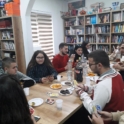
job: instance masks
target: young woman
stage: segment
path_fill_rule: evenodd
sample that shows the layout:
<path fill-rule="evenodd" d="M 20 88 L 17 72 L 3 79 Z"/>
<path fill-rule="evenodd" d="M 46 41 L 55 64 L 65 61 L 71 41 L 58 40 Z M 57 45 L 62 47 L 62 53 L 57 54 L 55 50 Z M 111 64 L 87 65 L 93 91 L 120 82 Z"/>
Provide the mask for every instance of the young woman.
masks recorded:
<path fill-rule="evenodd" d="M 82 48 L 84 56 L 84 57 L 88 58 L 88 54 L 91 52 L 90 47 L 90 43 L 85 41 L 82 43 Z"/>
<path fill-rule="evenodd" d="M 56 72 L 47 56 L 43 51 L 39 50 L 35 51 L 33 55 L 31 60 L 30 61 L 28 65 L 27 71 L 27 75 L 32 78 L 38 83 L 43 82 L 41 83 L 45 83 L 49 81 L 53 81 L 56 77 L 57 76 L 57 72 Z"/>
<path fill-rule="evenodd" d="M 0 124 L 34 124 L 37 122 L 34 122 L 34 117 L 33 120 L 29 110 L 29 106 L 23 90 L 21 86 L 20 87 L 20 83 L 16 77 L 11 75 L 5 74 L 4 74 L 0 76 Z"/>
<path fill-rule="evenodd" d="M 81 57 L 83 52 L 82 51 L 82 47 L 77 45 L 76 47 L 75 45 L 74 52 L 75 56 L 74 61 L 75 62 L 80 59 L 78 58 Z"/>

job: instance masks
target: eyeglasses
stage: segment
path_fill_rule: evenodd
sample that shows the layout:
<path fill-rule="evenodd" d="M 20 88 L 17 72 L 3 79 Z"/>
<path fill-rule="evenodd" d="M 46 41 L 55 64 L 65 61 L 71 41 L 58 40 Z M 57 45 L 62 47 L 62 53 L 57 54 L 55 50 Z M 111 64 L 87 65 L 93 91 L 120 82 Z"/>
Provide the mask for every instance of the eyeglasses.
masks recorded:
<path fill-rule="evenodd" d="M 44 57 L 35 57 L 38 59 L 44 59 Z"/>
<path fill-rule="evenodd" d="M 89 68 L 90 67 L 93 65 L 99 64 L 97 63 L 93 64 L 89 64 Z"/>

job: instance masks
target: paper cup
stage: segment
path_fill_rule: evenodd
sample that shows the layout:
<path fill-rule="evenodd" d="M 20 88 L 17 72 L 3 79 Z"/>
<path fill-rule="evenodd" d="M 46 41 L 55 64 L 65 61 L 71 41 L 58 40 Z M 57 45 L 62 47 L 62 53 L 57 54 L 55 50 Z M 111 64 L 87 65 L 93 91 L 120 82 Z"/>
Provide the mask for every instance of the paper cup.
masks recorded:
<path fill-rule="evenodd" d="M 29 94 L 29 88 L 25 88 L 23 89 L 26 96 L 30 95 Z"/>
<path fill-rule="evenodd" d="M 86 79 L 86 85 L 88 85 L 89 86 L 91 82 L 90 81 L 90 77 L 87 76 Z"/>
<path fill-rule="evenodd" d="M 57 80 L 60 81 L 61 79 L 61 75 L 57 75 Z"/>
<path fill-rule="evenodd" d="M 57 99 L 56 102 L 56 106 L 58 110 L 62 110 L 62 108 L 63 100 L 61 99 Z"/>

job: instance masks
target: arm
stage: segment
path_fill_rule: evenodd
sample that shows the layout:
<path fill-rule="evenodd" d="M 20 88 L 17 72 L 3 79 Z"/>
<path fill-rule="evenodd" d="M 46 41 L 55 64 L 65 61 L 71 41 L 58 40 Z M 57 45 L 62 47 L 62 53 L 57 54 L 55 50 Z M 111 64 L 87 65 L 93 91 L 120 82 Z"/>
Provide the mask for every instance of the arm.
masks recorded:
<path fill-rule="evenodd" d="M 111 113 L 113 118 L 113 121 L 119 121 L 120 122 L 120 121 L 123 121 L 124 122 L 124 111 L 121 112 L 120 111 L 114 112 Z M 121 120 L 119 121 L 119 120 Z"/>
<path fill-rule="evenodd" d="M 85 107 L 89 112 L 90 113 L 92 113 L 93 112 L 92 107 L 92 105 L 95 105 L 93 104 L 98 105 L 101 107 L 101 111 L 102 110 L 108 101 L 109 97 L 109 94 L 105 86 L 101 85 L 99 85 L 97 84 L 95 89 L 94 90 L 94 99 L 92 100 L 89 95 L 85 92 L 83 92 L 80 96 L 80 97 L 83 101 L 83 103 Z"/>
<path fill-rule="evenodd" d="M 53 67 L 48 67 L 48 68 L 50 75 L 53 75 L 55 80 L 56 78 L 57 80 L 57 76 L 58 74 Z"/>
<path fill-rule="evenodd" d="M 119 70 L 122 71 L 124 70 L 124 65 L 122 63 L 122 65 L 118 63 L 117 63 L 113 65 L 114 68 Z"/>

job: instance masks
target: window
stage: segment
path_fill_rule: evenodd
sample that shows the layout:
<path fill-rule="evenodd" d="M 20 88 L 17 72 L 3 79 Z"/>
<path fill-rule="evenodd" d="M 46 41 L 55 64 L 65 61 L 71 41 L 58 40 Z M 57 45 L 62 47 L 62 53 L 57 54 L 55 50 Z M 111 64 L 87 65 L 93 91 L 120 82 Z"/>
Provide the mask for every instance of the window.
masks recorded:
<path fill-rule="evenodd" d="M 50 60 L 52 60 L 53 56 L 53 39 L 52 24 L 52 16 L 49 14 L 45 14 L 33 12 L 31 14 L 31 22 L 32 36 L 33 44 L 37 44 L 41 47 L 41 51 L 42 50 L 46 53 Z"/>

